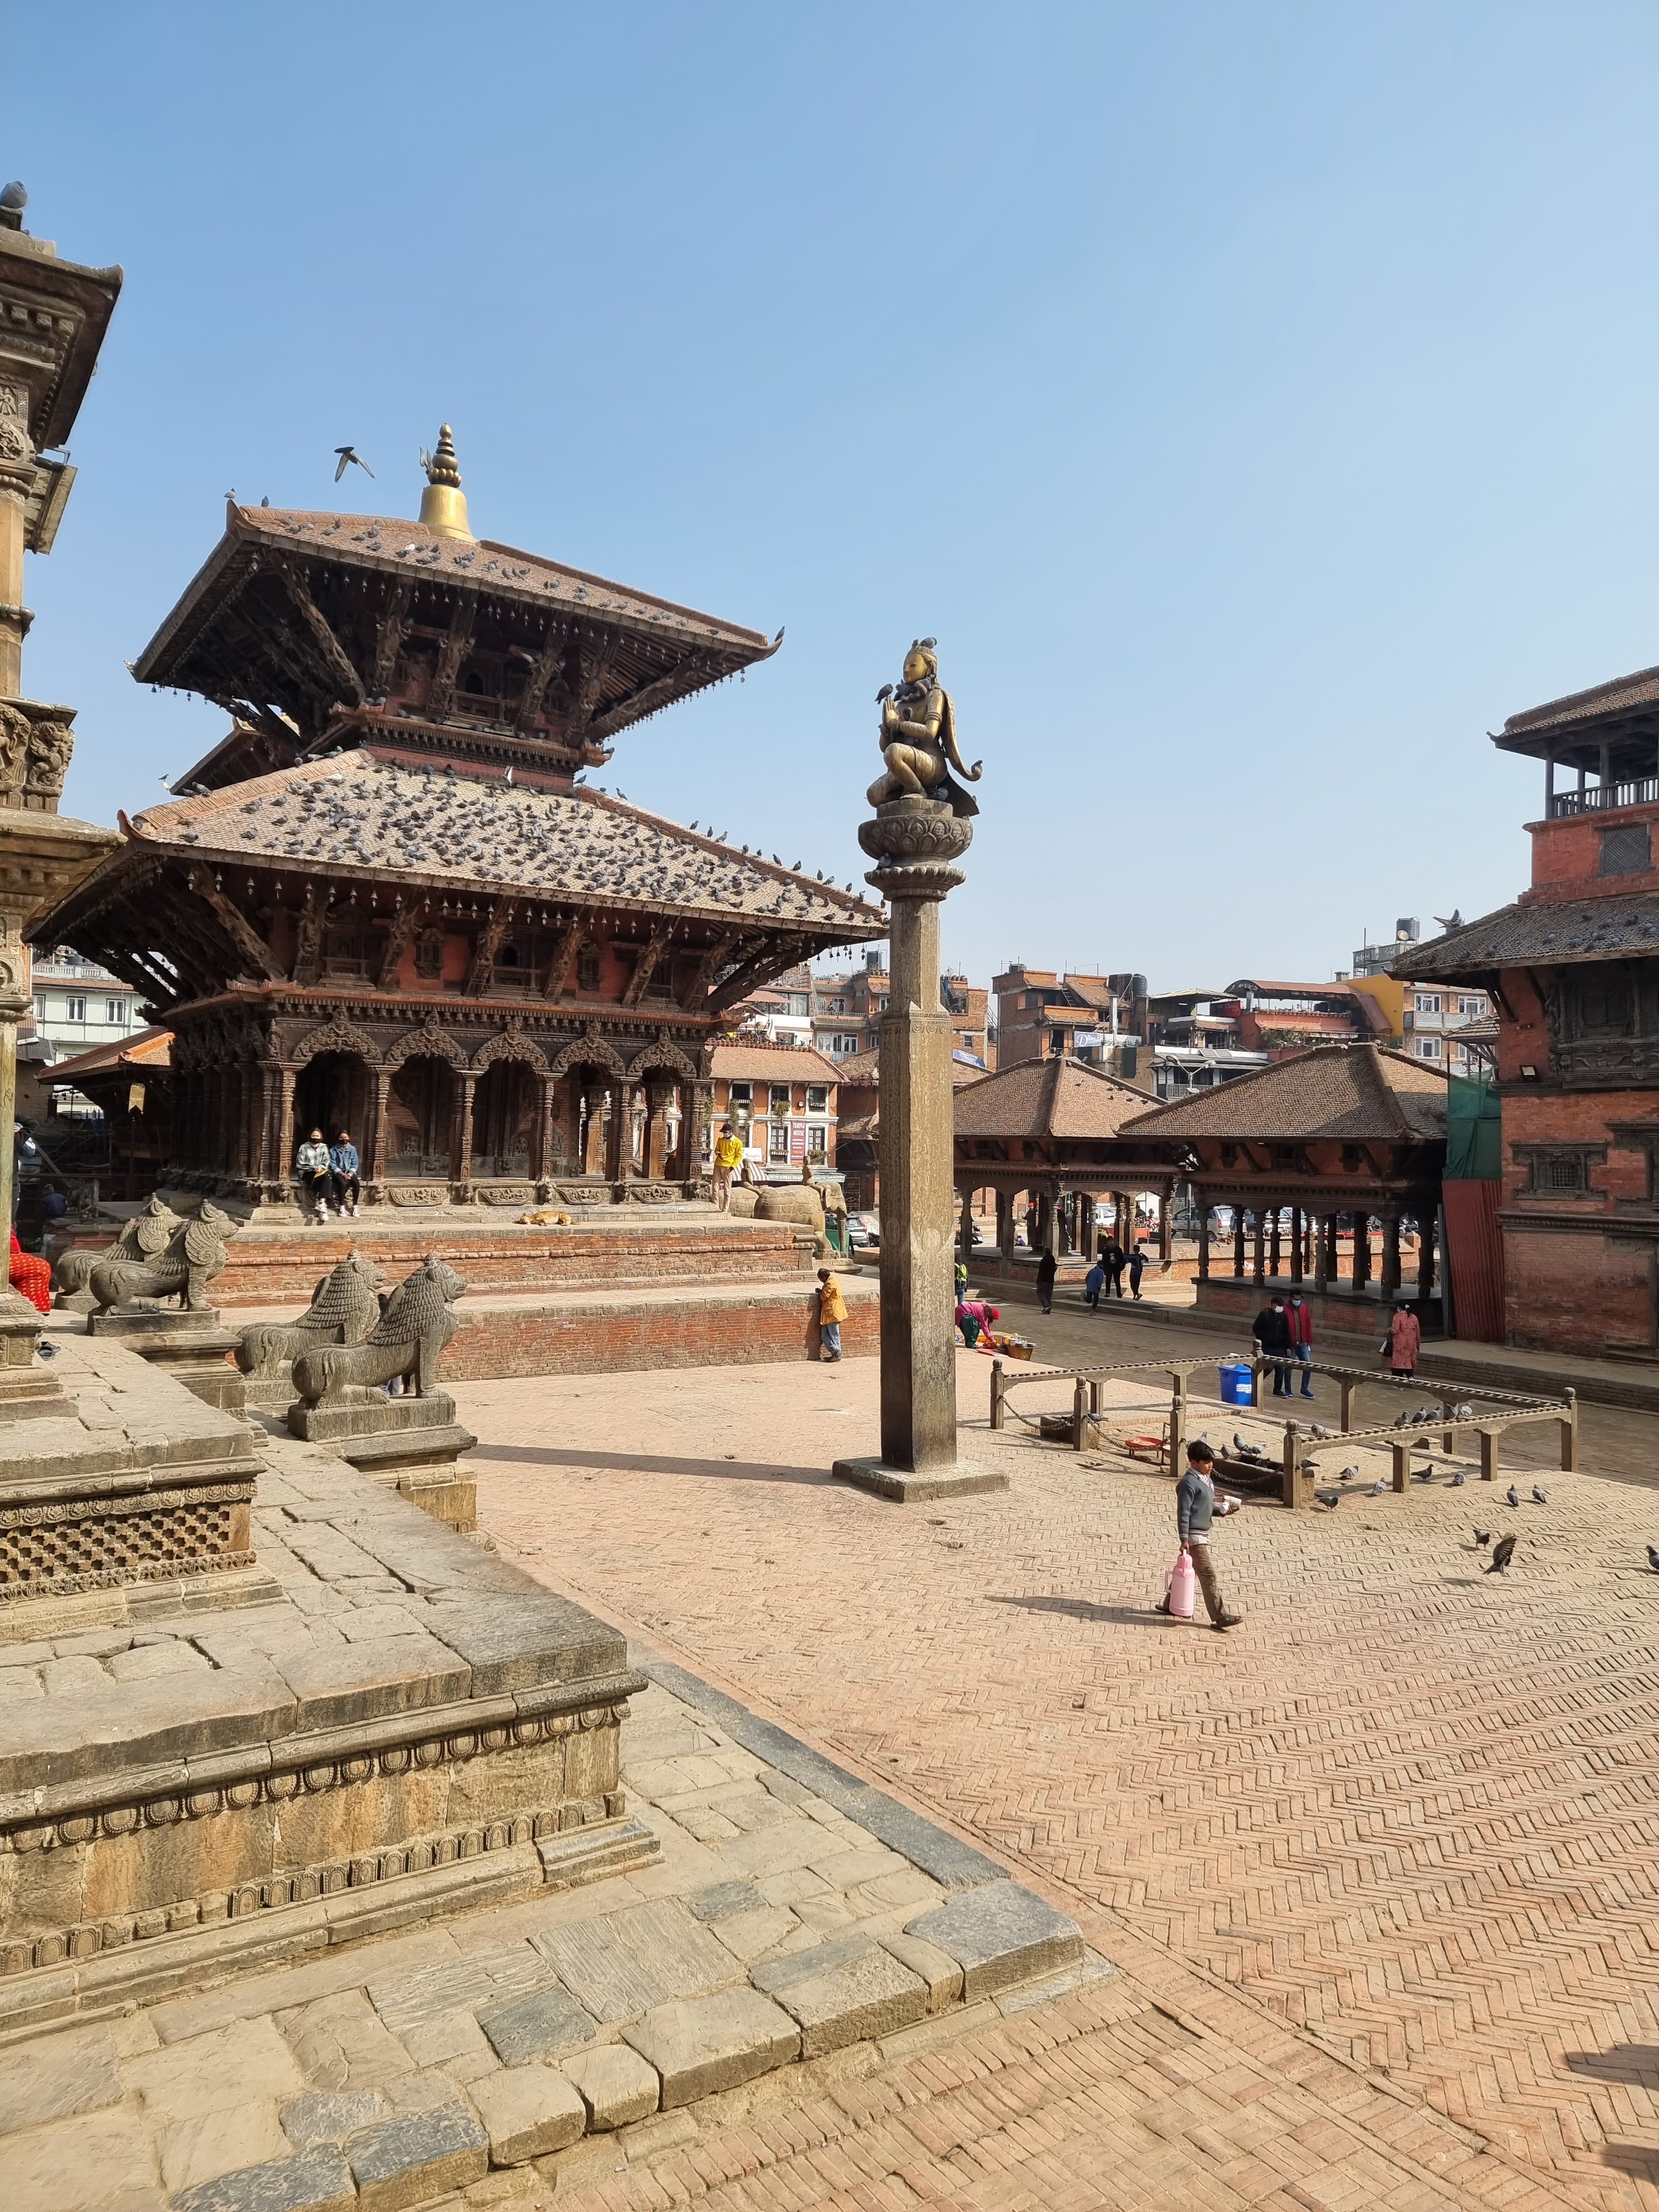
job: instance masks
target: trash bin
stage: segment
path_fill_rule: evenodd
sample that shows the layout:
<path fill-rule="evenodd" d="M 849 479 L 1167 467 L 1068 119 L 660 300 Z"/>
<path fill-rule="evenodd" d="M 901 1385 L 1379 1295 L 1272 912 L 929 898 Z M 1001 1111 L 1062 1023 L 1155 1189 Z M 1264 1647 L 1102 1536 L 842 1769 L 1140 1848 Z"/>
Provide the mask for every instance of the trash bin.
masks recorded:
<path fill-rule="evenodd" d="M 1248 1407 L 1251 1404 L 1252 1369 L 1249 1363 L 1239 1362 L 1222 1364 L 1218 1368 L 1221 1401 L 1227 1405 Z"/>

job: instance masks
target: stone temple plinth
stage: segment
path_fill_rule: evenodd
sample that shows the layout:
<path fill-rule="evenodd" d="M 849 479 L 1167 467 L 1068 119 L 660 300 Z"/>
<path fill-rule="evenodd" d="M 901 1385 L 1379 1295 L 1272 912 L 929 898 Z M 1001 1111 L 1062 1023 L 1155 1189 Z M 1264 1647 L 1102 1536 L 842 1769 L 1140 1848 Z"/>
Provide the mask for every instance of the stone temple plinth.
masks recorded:
<path fill-rule="evenodd" d="M 971 842 L 972 824 L 939 800 L 909 796 L 888 802 L 859 830 L 860 844 L 878 862 L 866 878 L 890 902 L 890 988 L 880 1029 L 881 1456 L 836 1462 L 834 1474 L 900 1503 L 1006 1486 L 1006 1476 L 983 1468 L 958 1466 L 956 1435 L 953 1130 L 951 1058 L 955 1032 L 939 997 L 939 908 L 947 893 L 965 879 L 955 864 Z"/>

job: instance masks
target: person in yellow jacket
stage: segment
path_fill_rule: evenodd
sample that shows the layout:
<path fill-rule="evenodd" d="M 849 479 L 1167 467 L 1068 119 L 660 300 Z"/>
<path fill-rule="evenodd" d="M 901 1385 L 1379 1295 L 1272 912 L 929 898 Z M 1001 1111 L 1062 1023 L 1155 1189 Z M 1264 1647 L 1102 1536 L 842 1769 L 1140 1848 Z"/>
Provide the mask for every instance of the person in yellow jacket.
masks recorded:
<path fill-rule="evenodd" d="M 744 1151 L 743 1139 L 734 1133 L 732 1124 L 729 1120 L 725 1122 L 714 1146 L 714 1195 L 716 1206 L 722 1211 L 729 1211 L 732 1176 L 741 1164 Z"/>
<path fill-rule="evenodd" d="M 840 1361 L 842 1356 L 841 1326 L 848 1316 L 848 1310 L 842 1289 L 835 1274 L 826 1267 L 818 1270 L 819 1293 L 820 1357 L 826 1361 Z"/>

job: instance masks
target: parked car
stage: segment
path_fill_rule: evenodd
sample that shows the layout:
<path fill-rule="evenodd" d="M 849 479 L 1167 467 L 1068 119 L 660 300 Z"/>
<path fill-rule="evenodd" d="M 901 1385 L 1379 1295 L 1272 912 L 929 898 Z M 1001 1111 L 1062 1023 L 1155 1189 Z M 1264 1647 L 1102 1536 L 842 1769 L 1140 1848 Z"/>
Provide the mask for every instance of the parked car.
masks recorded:
<path fill-rule="evenodd" d="M 878 1215 L 865 1212 L 848 1214 L 848 1252 L 855 1253 L 862 1249 L 879 1249 L 880 1241 Z"/>

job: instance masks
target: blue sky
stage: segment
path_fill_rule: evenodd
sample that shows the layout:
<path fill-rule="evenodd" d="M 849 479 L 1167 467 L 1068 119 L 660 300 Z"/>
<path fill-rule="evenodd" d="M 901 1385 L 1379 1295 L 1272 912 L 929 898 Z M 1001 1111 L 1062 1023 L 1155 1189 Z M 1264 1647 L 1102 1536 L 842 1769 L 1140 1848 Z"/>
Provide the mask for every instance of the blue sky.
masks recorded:
<path fill-rule="evenodd" d="M 969 882 L 945 908 L 946 951 L 979 976 L 1006 961 L 1147 971 L 1157 988 L 1217 985 L 1243 973 L 1327 975 L 1397 915 L 1486 911 L 1522 886 L 1540 778 L 1485 741 L 1507 713 L 1656 660 L 1654 453 L 1659 14 L 1642 5 L 537 5 L 295 0 L 266 10 L 144 0 L 11 0 L 1 27 L 0 168 L 30 188 L 29 227 L 76 260 L 124 263 L 127 285 L 72 447 L 81 474 L 55 553 L 32 564 L 27 689 L 81 709 L 67 805 L 96 820 L 149 802 L 223 730 L 216 709 L 136 688 L 125 671 L 217 538 L 225 490 L 278 504 L 413 514 L 418 447 L 453 422 L 476 530 L 787 636 L 766 667 L 623 736 L 608 777 L 635 799 L 848 878 L 875 754 L 873 695 L 916 633 L 937 635 L 967 754 L 987 763 Z M 377 471 L 332 489 L 332 447 L 349 440 Z"/>

